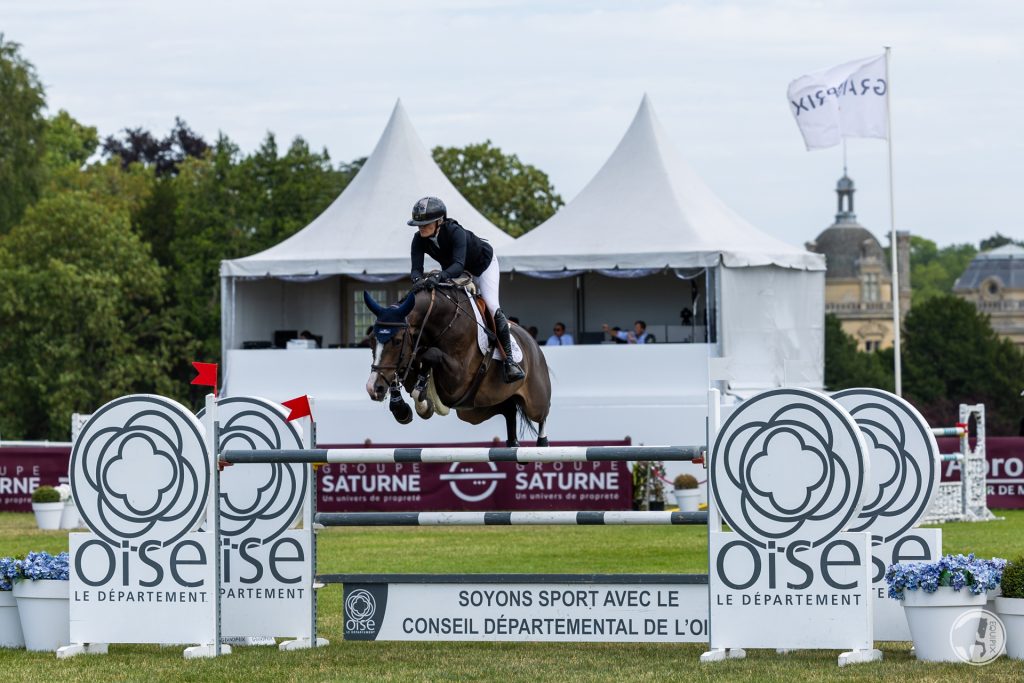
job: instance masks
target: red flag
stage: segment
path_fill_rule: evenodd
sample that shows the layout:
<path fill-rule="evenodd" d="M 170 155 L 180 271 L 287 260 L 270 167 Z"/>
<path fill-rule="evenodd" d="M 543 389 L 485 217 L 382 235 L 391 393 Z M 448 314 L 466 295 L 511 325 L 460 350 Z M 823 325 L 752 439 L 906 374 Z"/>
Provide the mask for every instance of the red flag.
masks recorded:
<path fill-rule="evenodd" d="M 213 387 L 215 397 L 217 392 L 217 384 L 218 364 L 214 363 L 192 362 L 193 365 L 198 374 L 190 383 L 194 385 L 208 386 Z"/>
<path fill-rule="evenodd" d="M 289 409 L 290 411 L 286 421 L 292 421 L 302 417 L 308 416 L 312 417 L 310 405 L 307 394 L 284 402 L 281 404 Z"/>

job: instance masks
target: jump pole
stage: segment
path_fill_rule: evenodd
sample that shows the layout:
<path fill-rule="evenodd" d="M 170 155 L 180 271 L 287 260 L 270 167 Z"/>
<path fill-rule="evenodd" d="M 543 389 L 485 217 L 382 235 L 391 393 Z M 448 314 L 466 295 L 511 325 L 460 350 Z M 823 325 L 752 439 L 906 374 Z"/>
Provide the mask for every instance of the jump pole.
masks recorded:
<path fill-rule="evenodd" d="M 365 448 L 278 450 L 226 450 L 221 453 L 221 461 L 231 464 L 258 463 L 359 464 L 410 463 L 442 463 L 507 462 L 530 463 L 632 461 L 669 461 L 703 463 L 706 448 L 702 446 L 598 446 L 594 447 L 524 447 L 502 448 Z"/>
<path fill-rule="evenodd" d="M 582 511 L 525 511 L 518 512 L 394 512 L 319 513 L 316 517 L 316 523 L 326 527 L 383 526 L 482 526 L 607 525 L 707 525 L 709 515 L 705 512 Z"/>

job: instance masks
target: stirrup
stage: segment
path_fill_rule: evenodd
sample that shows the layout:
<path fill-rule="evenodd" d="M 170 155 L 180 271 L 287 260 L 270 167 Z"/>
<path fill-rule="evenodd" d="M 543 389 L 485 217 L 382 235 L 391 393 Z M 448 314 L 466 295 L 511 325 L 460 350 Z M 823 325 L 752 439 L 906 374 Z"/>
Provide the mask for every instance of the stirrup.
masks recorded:
<path fill-rule="evenodd" d="M 525 379 L 525 373 L 519 364 L 507 357 L 503 365 L 503 378 L 505 383 L 508 384 L 514 383 Z"/>

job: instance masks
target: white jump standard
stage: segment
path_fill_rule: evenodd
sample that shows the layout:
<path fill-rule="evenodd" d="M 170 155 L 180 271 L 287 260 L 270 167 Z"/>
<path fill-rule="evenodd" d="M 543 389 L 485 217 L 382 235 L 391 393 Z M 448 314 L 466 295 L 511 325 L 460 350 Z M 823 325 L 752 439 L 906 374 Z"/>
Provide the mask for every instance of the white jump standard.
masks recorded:
<path fill-rule="evenodd" d="M 421 463 L 446 463 L 506 462 L 535 463 L 622 461 L 666 461 L 703 463 L 706 448 L 702 446 L 598 446 L 594 447 L 523 447 L 501 448 L 365 448 L 278 450 L 224 450 L 221 455 L 221 461 L 232 464 L 265 463 L 354 464 Z"/>

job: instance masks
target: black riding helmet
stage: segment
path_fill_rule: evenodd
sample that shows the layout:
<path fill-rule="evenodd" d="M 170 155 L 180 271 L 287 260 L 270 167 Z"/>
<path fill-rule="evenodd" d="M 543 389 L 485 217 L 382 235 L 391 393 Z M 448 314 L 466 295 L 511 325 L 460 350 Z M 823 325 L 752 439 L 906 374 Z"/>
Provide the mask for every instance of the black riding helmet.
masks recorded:
<path fill-rule="evenodd" d="M 439 198 L 428 196 L 417 201 L 412 210 L 412 219 L 408 221 L 408 225 L 413 226 L 419 226 L 426 225 L 435 221 L 446 218 L 446 208 L 443 202 Z"/>

